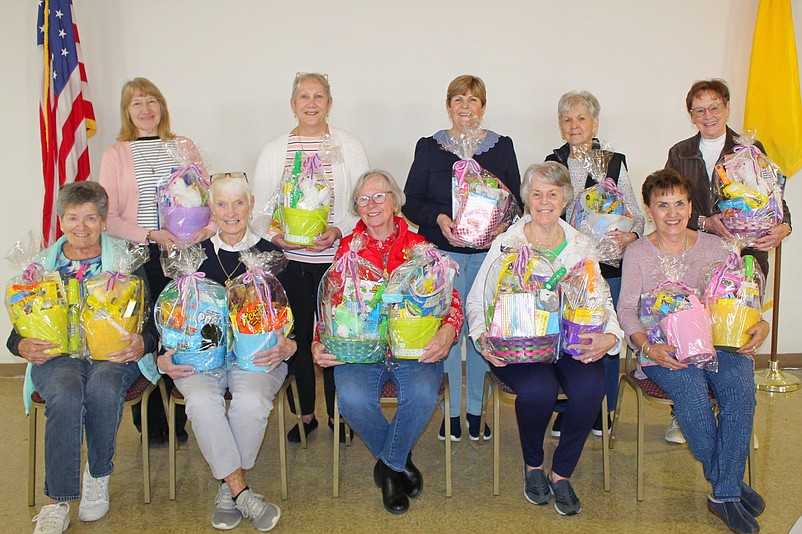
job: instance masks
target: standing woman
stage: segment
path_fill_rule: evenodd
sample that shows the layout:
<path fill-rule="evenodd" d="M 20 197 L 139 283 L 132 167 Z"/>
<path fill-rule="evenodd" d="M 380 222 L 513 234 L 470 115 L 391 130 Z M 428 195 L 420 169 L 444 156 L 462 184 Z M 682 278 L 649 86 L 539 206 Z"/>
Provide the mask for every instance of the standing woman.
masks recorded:
<path fill-rule="evenodd" d="M 165 99 L 160 90 L 148 79 L 139 77 L 125 83 L 122 89 L 120 106 L 121 128 L 115 143 L 107 148 L 102 155 L 99 180 L 109 195 L 108 235 L 137 243 L 149 243 L 150 258 L 145 268 L 150 290 L 152 305 L 167 283 L 159 262 L 159 246 L 180 242 L 171 232 L 159 229 L 156 189 L 158 184 L 170 175 L 172 169 L 181 165 L 168 150 L 168 145 L 189 147 L 187 157 L 199 163 L 200 157 L 191 140 L 177 136 L 171 130 L 169 113 Z M 148 407 L 150 440 L 152 444 L 166 443 L 168 433 L 167 421 L 160 396 L 152 396 Z M 177 413 L 177 431 L 180 443 L 188 439 L 184 427 L 186 420 L 182 406 Z M 213 235 L 215 229 L 211 225 L 195 233 L 191 241 L 197 243 Z M 134 406 L 133 413 L 135 425 L 139 428 L 139 410 Z M 172 379 L 165 378 L 168 389 L 172 389 Z"/>
<path fill-rule="evenodd" d="M 593 178 L 582 165 L 578 157 L 578 151 L 591 148 L 599 148 L 599 140 L 595 138 L 599 125 L 600 103 L 594 95 L 586 91 L 571 91 L 562 95 L 558 103 L 558 120 L 562 138 L 567 142 L 546 157 L 546 161 L 555 161 L 568 168 L 575 197 L 583 190 L 596 184 Z M 615 152 L 608 163 L 607 176 L 613 179 L 624 196 L 626 205 L 634 217 L 635 221 L 631 232 L 611 231 L 610 235 L 620 247 L 622 252 L 644 232 L 644 217 L 641 211 L 627 171 L 626 156 Z M 618 354 L 604 358 L 606 389 L 609 412 L 615 411 L 616 405 L 620 365 Z M 614 305 L 617 305 L 621 284 L 621 268 L 602 263 L 600 265 L 602 275 L 607 281 L 610 287 Z M 560 436 L 563 413 L 559 413 L 552 428 L 552 436 Z M 602 430 L 602 413 L 600 412 L 594 424 L 592 431 L 594 435 L 601 436 Z M 571 220 L 574 208 L 573 202 L 566 208 L 565 219 Z"/>
<path fill-rule="evenodd" d="M 333 102 L 327 75 L 315 73 L 299 73 L 294 80 L 290 105 L 298 122 L 295 128 L 269 141 L 262 150 L 257 162 L 253 186 L 257 211 L 262 210 L 281 181 L 285 169 L 292 166 L 296 151 L 300 151 L 306 156 L 317 155 L 321 158 L 326 178 L 334 194 L 329 213 L 328 229 L 316 237 L 314 246 L 298 246 L 285 242 L 283 233 L 271 231 L 266 237 L 284 251 L 289 261 L 286 273 L 286 293 L 295 317 L 294 331 L 297 337 L 297 354 L 290 363 L 289 374 L 296 376 L 305 430 L 307 434 L 317 428 L 318 423 L 315 417 L 315 369 L 311 351 L 316 309 L 317 289 L 323 275 L 331 264 L 343 231 L 354 227 L 358 219 L 349 212 L 350 195 L 357 178 L 369 168 L 367 154 L 361 141 L 348 132 L 328 125 L 327 118 Z M 334 378 L 331 368 L 324 370 L 324 390 L 329 421 L 329 427 L 333 429 Z M 288 440 L 300 443 L 300 433 L 297 425 L 288 432 Z"/>
<path fill-rule="evenodd" d="M 452 81 L 447 89 L 446 110 L 453 126 L 448 130 L 440 130 L 432 136 L 421 138 L 416 145 L 415 155 L 404 190 L 408 200 L 402 213 L 419 228 L 419 233 L 441 250 L 449 254 L 459 265 L 461 275 L 454 280 L 460 299 L 464 300 L 486 255 L 486 251 L 463 246 L 452 234 L 453 222 L 451 184 L 452 166 L 460 158 L 443 148 L 452 140 L 458 137 L 484 116 L 486 103 L 486 86 L 480 78 L 463 74 Z M 483 141 L 474 155 L 474 159 L 506 185 L 520 205 L 520 174 L 512 140 L 486 129 Z M 483 382 L 488 366 L 470 341 L 466 341 L 466 414 L 471 440 L 478 440 Z M 445 364 L 451 386 L 451 405 L 450 424 L 452 441 L 461 440 L 460 422 L 462 390 L 462 349 L 458 342 L 452 348 Z M 440 439 L 445 440 L 445 419 L 438 434 Z M 485 426 L 485 439 L 490 437 L 490 428 Z M 502 225 L 496 232 L 501 233 L 506 227 Z"/>

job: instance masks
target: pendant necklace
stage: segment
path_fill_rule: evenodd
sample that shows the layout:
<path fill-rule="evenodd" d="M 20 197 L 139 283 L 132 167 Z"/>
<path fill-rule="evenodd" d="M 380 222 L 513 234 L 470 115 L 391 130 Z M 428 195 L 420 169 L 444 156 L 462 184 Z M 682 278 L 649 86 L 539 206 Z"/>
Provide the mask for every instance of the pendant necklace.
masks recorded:
<path fill-rule="evenodd" d="M 670 256 L 683 257 L 687 253 L 689 244 L 688 233 L 686 229 L 685 233 L 684 248 L 681 253 L 675 255 L 665 251 L 658 236 L 657 241 L 658 248 L 662 254 L 665 254 Z"/>
<path fill-rule="evenodd" d="M 235 274 L 242 264 L 242 261 L 240 260 L 234 269 L 229 273 L 224 267 L 217 250 L 215 250 L 215 255 L 222 270 L 226 277 L 225 285 L 227 286 L 231 283 L 231 279 Z"/>
<path fill-rule="evenodd" d="M 135 142 L 140 140 L 138 139 L 131 143 L 131 144 L 136 150 L 139 156 L 150 169 L 152 175 L 156 175 L 154 164 L 150 162 Z M 160 154 L 157 152 L 156 163 L 158 163 L 158 158 Z"/>

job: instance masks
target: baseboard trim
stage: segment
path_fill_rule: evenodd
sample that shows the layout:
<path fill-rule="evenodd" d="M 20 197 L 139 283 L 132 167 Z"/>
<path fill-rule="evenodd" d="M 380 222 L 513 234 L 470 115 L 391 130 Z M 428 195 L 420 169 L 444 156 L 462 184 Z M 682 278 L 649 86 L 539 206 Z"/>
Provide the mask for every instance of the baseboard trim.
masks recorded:
<path fill-rule="evenodd" d="M 0 378 L 5 378 L 23 376 L 25 373 L 27 363 L 8 363 L 6 364 L 0 364 Z"/>

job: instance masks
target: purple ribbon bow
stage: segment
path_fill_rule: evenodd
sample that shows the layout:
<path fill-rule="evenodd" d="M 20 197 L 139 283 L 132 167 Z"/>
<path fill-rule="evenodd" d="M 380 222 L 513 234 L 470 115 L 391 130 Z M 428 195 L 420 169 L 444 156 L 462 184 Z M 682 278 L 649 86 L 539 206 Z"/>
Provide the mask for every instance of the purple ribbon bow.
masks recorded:
<path fill-rule="evenodd" d="M 270 285 L 266 280 L 267 274 L 262 268 L 255 267 L 248 269 L 242 279 L 243 284 L 253 284 L 265 305 L 262 310 L 262 318 L 264 323 L 265 310 L 272 321 L 276 318 L 276 314 L 272 304 L 272 291 Z"/>
<path fill-rule="evenodd" d="M 521 289 L 526 289 L 528 281 L 523 279 L 532 256 L 532 250 L 527 246 L 523 246 L 517 252 L 513 267 L 519 282 Z"/>
<path fill-rule="evenodd" d="M 176 283 L 178 291 L 178 296 L 186 315 L 186 311 L 189 306 L 188 300 L 193 294 L 196 295 L 196 308 L 199 300 L 197 296 L 199 292 L 198 289 L 198 282 L 206 276 L 204 272 L 196 272 L 191 274 L 185 275 L 177 279 Z"/>
<path fill-rule="evenodd" d="M 354 250 L 348 250 L 337 262 L 335 266 L 335 272 L 345 275 L 349 275 L 355 284 L 358 309 L 362 310 L 364 303 L 359 290 L 359 282 L 357 270 L 358 258 L 359 258 L 358 253 Z"/>
<path fill-rule="evenodd" d="M 720 297 L 726 294 L 726 288 L 722 287 L 727 274 L 730 273 L 729 278 L 734 280 L 735 273 L 739 272 L 741 265 L 741 259 L 739 254 L 732 253 L 727 256 L 725 263 L 716 267 L 713 271 L 708 285 L 706 293 L 711 296 L 716 297 Z"/>
<path fill-rule="evenodd" d="M 731 166 L 735 164 L 736 161 L 740 161 L 743 157 L 747 157 L 751 163 L 756 176 L 760 176 L 760 170 L 757 161 L 758 157 L 763 155 L 759 148 L 754 145 L 736 145 L 733 150 L 735 156 L 724 162 L 725 169 L 729 170 Z"/>
<path fill-rule="evenodd" d="M 617 184 L 614 179 L 608 176 L 602 182 L 605 188 L 622 198 L 624 197 L 624 193 L 619 189 Z"/>
<path fill-rule="evenodd" d="M 126 275 L 118 272 L 111 272 L 107 280 L 106 285 L 106 291 L 112 291 L 119 280 L 121 282 L 127 279 Z"/>
<path fill-rule="evenodd" d="M 24 283 L 33 283 L 36 279 L 40 278 L 44 270 L 43 265 L 37 262 L 31 262 L 23 271 L 22 275 L 22 279 Z"/>

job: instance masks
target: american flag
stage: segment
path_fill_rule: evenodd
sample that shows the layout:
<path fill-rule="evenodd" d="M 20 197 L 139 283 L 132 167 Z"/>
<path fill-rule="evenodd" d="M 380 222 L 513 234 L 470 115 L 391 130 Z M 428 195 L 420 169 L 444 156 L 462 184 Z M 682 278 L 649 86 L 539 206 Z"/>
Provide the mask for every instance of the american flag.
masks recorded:
<path fill-rule="evenodd" d="M 55 203 L 59 187 L 64 184 L 89 179 L 90 165 L 87 139 L 95 133 L 95 115 L 89 96 L 85 66 L 81 59 L 81 52 L 77 26 L 74 22 L 71 0 L 38 0 L 37 43 L 41 48 L 43 60 L 43 86 L 40 109 L 40 127 L 45 195 L 43 205 L 43 236 L 46 243 L 51 244 L 61 234 L 56 214 Z"/>

